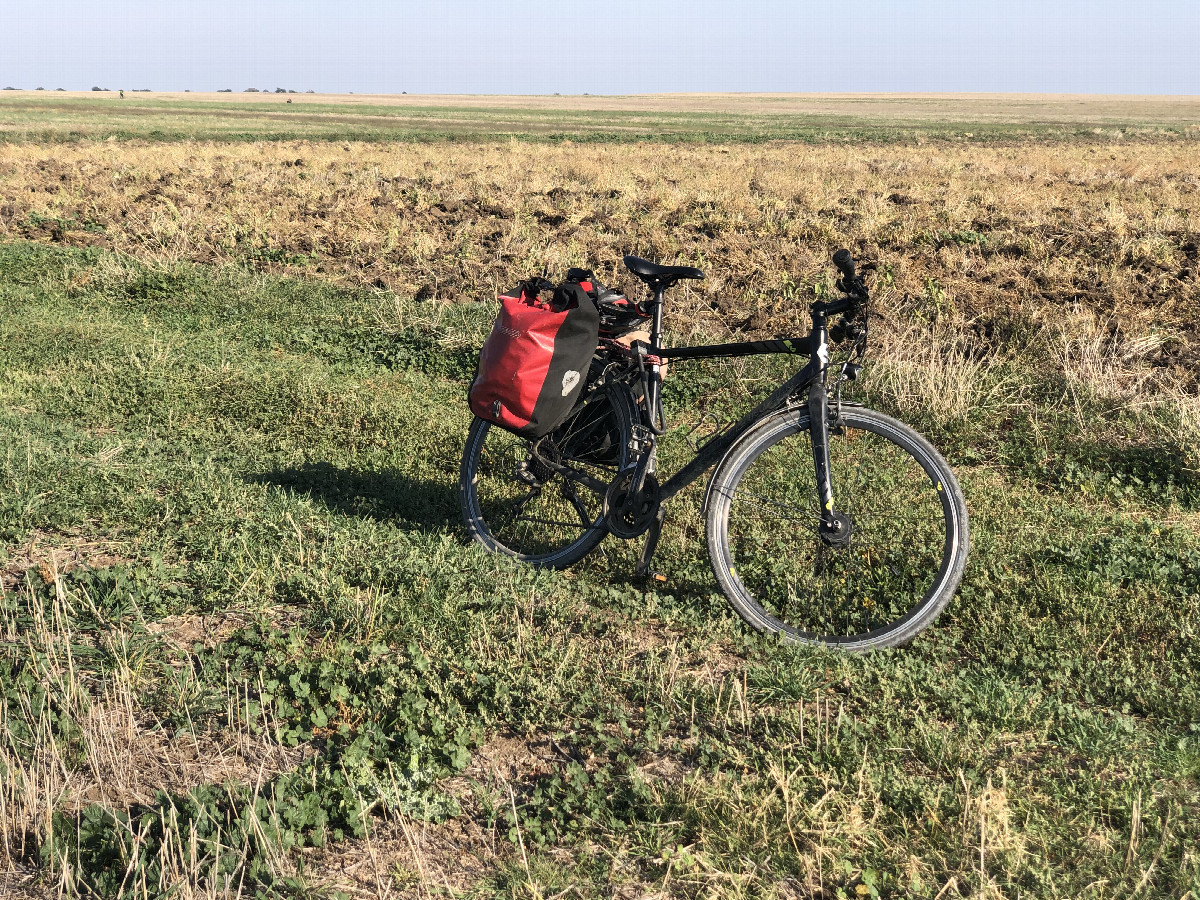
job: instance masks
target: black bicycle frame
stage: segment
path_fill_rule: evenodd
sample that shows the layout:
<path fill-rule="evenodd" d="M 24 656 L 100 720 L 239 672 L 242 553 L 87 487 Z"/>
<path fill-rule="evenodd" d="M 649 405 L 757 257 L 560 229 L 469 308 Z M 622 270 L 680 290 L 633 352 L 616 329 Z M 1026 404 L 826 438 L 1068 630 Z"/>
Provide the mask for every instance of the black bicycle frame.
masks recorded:
<path fill-rule="evenodd" d="M 828 426 L 826 412 L 826 395 L 822 375 L 828 364 L 828 341 L 825 314 L 818 309 L 813 309 L 813 328 L 808 336 L 783 339 L 661 349 L 662 293 L 657 291 L 654 300 L 654 327 L 650 342 L 654 354 L 663 359 L 692 359 L 721 358 L 778 353 L 810 356 L 807 364 L 731 427 L 702 446 L 694 459 L 662 485 L 659 496 L 664 503 L 696 480 L 721 459 L 733 444 L 749 430 L 762 416 L 779 408 L 791 397 L 807 389 L 810 421 L 815 423 L 810 430 L 822 518 L 831 522 L 833 511 L 828 459 Z M 647 406 L 647 414 L 653 418 L 660 399 L 661 380 L 658 367 L 654 365 Z"/>

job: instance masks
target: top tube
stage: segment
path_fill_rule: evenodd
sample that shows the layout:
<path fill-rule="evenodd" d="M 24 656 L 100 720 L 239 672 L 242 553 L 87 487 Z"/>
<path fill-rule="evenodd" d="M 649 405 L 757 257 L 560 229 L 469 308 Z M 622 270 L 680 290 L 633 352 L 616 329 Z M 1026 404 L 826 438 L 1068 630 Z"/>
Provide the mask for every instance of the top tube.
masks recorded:
<path fill-rule="evenodd" d="M 675 359 L 696 358 L 714 358 L 772 354 L 786 354 L 810 356 L 816 352 L 818 344 L 810 334 L 805 336 L 763 341 L 742 342 L 660 349 L 655 352 L 659 357 Z"/>

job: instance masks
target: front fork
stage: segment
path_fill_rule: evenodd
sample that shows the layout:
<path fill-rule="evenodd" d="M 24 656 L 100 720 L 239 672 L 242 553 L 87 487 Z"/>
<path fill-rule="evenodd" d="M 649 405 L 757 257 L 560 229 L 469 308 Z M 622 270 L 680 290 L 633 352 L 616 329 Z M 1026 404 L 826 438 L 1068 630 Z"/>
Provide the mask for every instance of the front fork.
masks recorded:
<path fill-rule="evenodd" d="M 811 446 L 820 512 L 819 535 L 823 542 L 834 548 L 848 547 L 854 528 L 851 518 L 835 509 L 830 470 L 829 439 L 830 433 L 829 405 L 826 378 L 829 360 L 826 328 L 823 318 L 814 318 L 814 330 L 818 343 L 815 355 L 821 364 L 821 372 L 809 389 L 807 400 Z M 848 376 L 845 366 L 835 387 L 838 399 L 838 412 L 840 415 L 840 385 Z"/>
<path fill-rule="evenodd" d="M 827 393 L 825 384 L 821 381 L 816 381 L 810 388 L 807 401 L 812 451 L 823 530 L 834 523 L 835 519 L 829 461 L 829 430 Z"/>
<path fill-rule="evenodd" d="M 829 456 L 829 414 L 827 390 L 823 382 L 813 384 L 808 396 L 808 408 L 810 423 L 810 435 L 820 508 L 820 520 L 817 531 L 822 542 L 831 548 L 840 549 L 849 546 L 854 529 L 854 523 L 848 515 L 835 509 L 831 482 Z"/>

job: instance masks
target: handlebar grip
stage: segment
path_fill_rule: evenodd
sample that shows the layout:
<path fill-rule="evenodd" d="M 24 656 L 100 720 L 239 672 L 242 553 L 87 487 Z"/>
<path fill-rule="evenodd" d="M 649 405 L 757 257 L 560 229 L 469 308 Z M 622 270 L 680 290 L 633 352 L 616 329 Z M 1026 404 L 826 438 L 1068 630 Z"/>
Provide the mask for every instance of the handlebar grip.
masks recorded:
<path fill-rule="evenodd" d="M 847 283 L 853 282 L 856 272 L 855 267 L 855 263 L 848 250 L 844 249 L 837 250 L 832 258 L 835 265 L 842 274 Z"/>

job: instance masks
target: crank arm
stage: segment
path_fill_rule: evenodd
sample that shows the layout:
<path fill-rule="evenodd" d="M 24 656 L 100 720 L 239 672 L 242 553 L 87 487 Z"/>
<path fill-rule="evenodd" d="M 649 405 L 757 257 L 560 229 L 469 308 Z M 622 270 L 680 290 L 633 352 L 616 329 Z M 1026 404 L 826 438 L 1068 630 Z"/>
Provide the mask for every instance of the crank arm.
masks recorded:
<path fill-rule="evenodd" d="M 658 544 L 665 513 L 665 507 L 660 506 L 653 522 L 647 532 L 641 553 L 635 568 L 635 575 L 641 577 L 651 573 L 650 566 Z"/>

